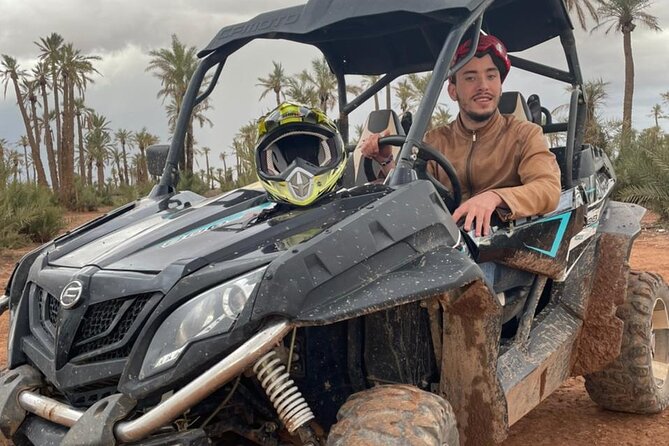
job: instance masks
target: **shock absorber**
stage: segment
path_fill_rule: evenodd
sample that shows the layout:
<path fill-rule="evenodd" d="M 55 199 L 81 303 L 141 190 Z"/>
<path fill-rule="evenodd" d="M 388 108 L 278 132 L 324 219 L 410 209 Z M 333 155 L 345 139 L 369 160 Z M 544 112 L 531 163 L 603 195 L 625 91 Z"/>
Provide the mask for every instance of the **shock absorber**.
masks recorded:
<path fill-rule="evenodd" d="M 272 403 L 277 411 L 279 417 L 291 434 L 298 429 L 314 418 L 314 414 L 286 370 L 286 366 L 282 362 L 274 350 L 272 350 L 259 359 L 254 366 L 253 370 Z"/>

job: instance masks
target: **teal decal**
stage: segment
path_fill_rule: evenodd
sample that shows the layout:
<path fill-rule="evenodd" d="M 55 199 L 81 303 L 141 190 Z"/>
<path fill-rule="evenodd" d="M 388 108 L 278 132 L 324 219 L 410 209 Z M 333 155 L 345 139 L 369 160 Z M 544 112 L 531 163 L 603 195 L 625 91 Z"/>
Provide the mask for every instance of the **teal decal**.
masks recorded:
<path fill-rule="evenodd" d="M 560 222 L 558 229 L 551 247 L 550 251 L 548 251 L 535 247 L 525 244 L 523 245 L 529 249 L 534 250 L 538 252 L 553 258 L 556 256 L 563 238 L 565 234 L 569 221 L 571 214 L 571 210 L 570 212 L 545 219 L 538 221 L 542 223 L 559 220 Z"/>
<path fill-rule="evenodd" d="M 250 217 L 254 214 L 258 215 L 265 209 L 275 205 L 273 202 L 265 202 L 265 203 L 219 219 L 197 228 L 191 230 L 177 236 L 162 243 L 160 247 L 165 248 L 184 240 L 205 232 L 214 230 L 234 221 L 244 219 Z"/>

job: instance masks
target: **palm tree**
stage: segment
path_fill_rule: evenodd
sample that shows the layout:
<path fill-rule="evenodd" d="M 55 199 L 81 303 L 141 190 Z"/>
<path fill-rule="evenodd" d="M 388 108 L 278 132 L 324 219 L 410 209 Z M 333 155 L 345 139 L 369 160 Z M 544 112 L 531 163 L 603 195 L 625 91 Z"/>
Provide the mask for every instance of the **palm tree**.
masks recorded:
<path fill-rule="evenodd" d="M 318 106 L 318 96 L 310 80 L 310 75 L 307 70 L 303 70 L 302 72 L 288 79 L 285 95 L 290 100 L 313 107 Z"/>
<path fill-rule="evenodd" d="M 118 182 L 116 177 L 114 177 L 114 185 L 116 186 L 120 182 L 120 184 L 125 184 L 123 176 L 121 167 L 121 163 L 123 158 L 123 152 L 116 147 L 111 146 L 108 152 L 110 160 L 112 161 L 115 166 L 115 171 L 118 175 L 120 181 Z"/>
<path fill-rule="evenodd" d="M 654 118 L 655 126 L 658 130 L 659 128 L 659 119 L 665 117 L 662 109 L 660 104 L 656 104 L 652 107 L 651 112 L 648 116 L 652 117 Z"/>
<path fill-rule="evenodd" d="M 211 148 L 207 147 L 203 147 L 200 152 L 203 153 L 205 157 L 207 178 L 206 183 L 208 187 L 208 188 L 213 189 L 213 180 L 210 174 L 209 155 L 210 151 L 211 153 Z"/>
<path fill-rule="evenodd" d="M 39 185 L 47 187 L 48 185 L 43 165 L 41 160 L 39 151 L 27 111 L 24 104 L 24 99 L 21 93 L 19 85 L 19 79 L 25 75 L 25 72 L 20 69 L 18 64 L 15 59 L 7 55 L 3 54 L 1 63 L 4 88 L 4 95 L 6 98 L 6 91 L 10 81 L 13 85 L 21 115 L 23 119 L 27 137 L 30 145 L 33 159 L 37 173 L 37 180 Z"/>
<path fill-rule="evenodd" d="M 438 105 L 432 116 L 430 123 L 430 128 L 435 128 L 444 126 L 450 122 L 453 118 L 449 111 L 447 107 L 442 105 Z"/>
<path fill-rule="evenodd" d="M 598 9 L 598 13 L 602 21 L 592 30 L 608 25 L 605 32 L 607 34 L 612 30 L 623 33 L 623 45 L 625 60 L 625 81 L 623 111 L 623 148 L 629 145 L 631 133 L 633 99 L 634 87 L 634 64 L 632 51 L 631 34 L 636 28 L 638 22 L 652 30 L 661 31 L 656 17 L 644 12 L 651 4 L 650 0 L 600 0 L 601 5 Z"/>
<path fill-rule="evenodd" d="M 0 138 L 0 191 L 4 188 L 6 184 L 6 179 L 7 171 L 5 161 L 5 151 L 8 144 L 7 140 L 3 138 Z"/>
<path fill-rule="evenodd" d="M 142 184 L 148 182 L 148 169 L 147 169 L 145 149 L 154 144 L 157 144 L 159 140 L 158 137 L 148 132 L 145 126 L 141 131 L 134 133 L 132 139 L 137 146 L 140 152 L 137 161 L 137 167 L 136 184 Z"/>
<path fill-rule="evenodd" d="M 17 143 L 17 144 L 23 148 L 24 153 L 24 157 L 26 168 L 26 175 L 27 183 L 31 184 L 30 169 L 30 162 L 27 151 L 27 147 L 29 143 L 26 136 L 22 135 Z M 0 146 L 0 159 L 2 156 L 2 151 Z"/>
<path fill-rule="evenodd" d="M 33 70 L 33 76 L 39 86 L 42 98 L 42 125 L 47 154 L 47 158 L 51 175 L 52 184 L 54 189 L 58 189 L 58 181 L 56 155 L 53 142 L 52 134 L 49 117 L 50 116 L 47 89 L 49 85 L 48 77 L 49 73 L 47 64 L 43 62 L 39 62 Z M 38 132 L 36 136 L 38 146 L 40 145 Z"/>
<path fill-rule="evenodd" d="M 95 162 L 97 173 L 97 177 L 98 189 L 102 189 L 105 184 L 104 167 L 110 157 L 110 152 L 112 145 L 110 131 L 110 123 L 105 116 L 92 112 L 90 120 L 91 130 L 87 133 L 86 138 L 88 158 L 89 162 Z"/>
<path fill-rule="evenodd" d="M 9 168 L 9 173 L 12 175 L 14 183 L 17 183 L 19 178 L 20 168 L 19 168 L 22 163 L 21 158 L 23 157 L 19 153 L 13 150 L 9 150 L 6 155 L 6 163 Z"/>
<path fill-rule="evenodd" d="M 41 51 L 39 58 L 47 63 L 51 77 L 51 84 L 54 97 L 54 107 L 56 114 L 56 145 L 59 150 L 61 143 L 61 120 L 59 94 L 61 87 L 59 81 L 59 72 L 61 61 L 61 52 L 64 41 L 63 37 L 56 33 L 52 33 L 46 38 L 40 38 L 40 42 L 34 42 Z"/>
<path fill-rule="evenodd" d="M 411 96 L 409 101 L 413 110 L 420 104 L 420 102 L 424 96 L 432 74 L 428 73 L 421 75 L 413 73 L 408 75 L 408 79 L 410 87 Z"/>
<path fill-rule="evenodd" d="M 150 51 L 151 60 L 145 71 L 153 72 L 154 76 L 160 79 L 162 87 L 157 94 L 157 98 L 171 99 L 169 114 L 176 116 L 182 105 L 189 81 L 197 67 L 196 47 L 188 47 L 181 43 L 176 35 L 172 35 L 172 42 L 171 47 Z M 193 168 L 194 143 L 193 138 L 193 123 L 194 115 L 190 120 L 186 134 L 185 149 L 182 154 L 181 167 L 187 174 L 192 174 Z M 204 101 L 199 107 L 208 107 Z"/>
<path fill-rule="evenodd" d="M 319 58 L 312 60 L 312 73 L 310 73 L 308 79 L 313 86 L 317 97 L 320 109 L 327 113 L 330 108 L 334 107 L 336 99 L 337 83 L 335 75 L 332 72 L 325 58 Z"/>
<path fill-rule="evenodd" d="M 249 183 L 255 175 L 255 143 L 257 139 L 257 126 L 255 121 L 250 121 L 239 129 L 233 140 L 232 146 L 237 160 L 237 177 L 238 185 L 242 186 Z"/>
<path fill-rule="evenodd" d="M 403 79 L 394 86 L 395 93 L 400 102 L 399 105 L 400 110 L 404 113 L 410 110 L 410 102 L 414 96 L 414 92 L 411 85 L 407 79 Z"/>
<path fill-rule="evenodd" d="M 223 163 L 223 170 L 226 171 L 227 171 L 227 166 L 226 161 L 227 155 L 225 152 L 221 152 L 219 156 L 219 157 Z"/>
<path fill-rule="evenodd" d="M 268 93 L 273 92 L 275 95 L 277 108 L 281 103 L 281 97 L 282 89 L 287 86 L 288 81 L 281 64 L 274 61 L 272 61 L 274 68 L 272 72 L 265 78 L 258 78 L 259 83 L 255 85 L 265 88 L 264 89 L 259 99 L 263 99 Z"/>
<path fill-rule="evenodd" d="M 376 75 L 364 75 L 363 78 L 362 84 L 364 88 L 368 88 L 376 83 L 380 78 L 380 76 Z M 378 96 L 378 92 L 374 94 L 374 104 L 375 110 L 379 110 L 380 106 Z"/>
<path fill-rule="evenodd" d="M 62 80 L 63 98 L 62 142 L 58 156 L 60 172 L 60 197 L 61 203 L 68 205 L 72 204 L 75 198 L 74 183 L 74 140 L 75 122 L 77 110 L 75 95 L 75 89 L 82 98 L 88 84 L 93 82 L 91 75 L 98 72 L 94 67 L 92 62 L 101 58 L 97 56 L 85 56 L 70 43 L 62 46 L 60 64 L 60 76 Z"/>
<path fill-rule="evenodd" d="M 569 12 L 571 13 L 575 10 L 580 24 L 583 30 L 586 30 L 586 11 L 594 21 L 598 23 L 599 19 L 596 8 L 593 4 L 593 1 L 589 0 L 565 0 L 565 3 Z M 601 0 L 593 0 L 599 3 L 601 3 Z"/>
<path fill-rule="evenodd" d="M 121 144 L 123 167 L 122 172 L 119 167 L 119 169 L 121 180 L 121 184 L 130 184 L 129 181 L 128 167 L 126 145 L 127 145 L 129 149 L 132 148 L 132 144 L 131 140 L 132 136 L 132 132 L 125 129 L 118 129 L 114 135 L 116 142 Z"/>
<path fill-rule="evenodd" d="M 90 132 L 91 128 L 91 117 L 94 112 L 92 108 L 86 106 L 83 98 L 76 98 L 74 102 L 76 125 L 77 123 L 78 155 L 77 160 L 78 164 L 79 174 L 82 179 L 85 178 L 85 173 L 86 169 L 85 162 L 86 154 L 85 141 L 83 131 L 85 126 Z"/>

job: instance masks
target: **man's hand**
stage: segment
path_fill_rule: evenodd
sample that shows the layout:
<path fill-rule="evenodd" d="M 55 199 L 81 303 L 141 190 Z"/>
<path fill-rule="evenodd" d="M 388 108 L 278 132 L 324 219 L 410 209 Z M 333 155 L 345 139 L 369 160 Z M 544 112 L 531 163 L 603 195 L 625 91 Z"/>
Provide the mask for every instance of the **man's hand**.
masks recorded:
<path fill-rule="evenodd" d="M 386 145 L 380 148 L 378 142 L 380 138 L 391 135 L 390 134 L 389 130 L 385 130 L 380 133 L 372 133 L 360 141 L 360 150 L 363 156 L 373 159 L 380 163 L 386 162 L 392 154 L 392 146 Z"/>
<path fill-rule="evenodd" d="M 459 222 L 461 218 L 465 217 L 464 226 L 464 230 L 468 232 L 472 229 L 472 224 L 475 220 L 475 235 L 478 237 L 482 235 L 488 236 L 490 232 L 490 223 L 492 214 L 497 207 L 501 206 L 504 202 L 499 195 L 491 191 L 487 191 L 469 199 L 458 207 L 453 213 L 453 217 L 456 222 Z"/>

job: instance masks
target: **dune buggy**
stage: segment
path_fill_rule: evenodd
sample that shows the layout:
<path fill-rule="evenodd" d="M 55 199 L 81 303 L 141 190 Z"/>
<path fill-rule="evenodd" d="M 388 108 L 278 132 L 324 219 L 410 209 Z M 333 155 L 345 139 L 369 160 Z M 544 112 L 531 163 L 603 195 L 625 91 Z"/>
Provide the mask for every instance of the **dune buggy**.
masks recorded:
<path fill-rule="evenodd" d="M 583 142 L 585 110 L 581 73 L 570 21 L 562 0 L 428 0 L 398 1 L 312 0 L 305 4 L 260 15 L 247 22 L 223 28 L 199 55 L 202 59 L 186 94 L 171 146 L 151 150 L 151 163 L 163 166 L 161 180 L 148 197 L 121 207 L 27 254 L 14 269 L 2 302 L 11 314 L 7 369 L 0 379 L 0 431 L 16 444 L 85 444 L 198 445 L 209 444 L 310 445 L 491 444 L 503 441 L 509 428 L 572 375 L 584 375 L 591 397 L 605 408 L 642 413 L 662 411 L 667 405 L 668 288 L 656 274 L 629 272 L 627 258 L 644 209 L 609 199 L 616 178 L 605 152 Z M 431 80 L 410 126 L 402 124 L 391 111 L 380 111 L 367 121 L 368 132 L 391 127 L 396 135 L 386 141 L 398 146 L 397 166 L 383 184 L 373 183 L 376 167 L 353 150 L 344 187 L 308 207 L 277 206 L 258 188 L 243 188 L 211 199 L 175 189 L 189 114 L 213 91 L 229 55 L 258 38 L 291 40 L 320 48 L 338 81 L 339 127 L 347 140 L 349 114 L 400 75 L 432 70 Z M 554 123 L 536 94 L 525 101 L 520 94 L 506 93 L 499 107 L 541 125 L 545 133 L 565 132 L 565 144 L 552 148 L 560 165 L 563 189 L 559 207 L 553 213 L 504 224 L 492 235 L 476 240 L 456 227 L 439 186 L 425 174 L 425 160 L 434 160 L 448 171 L 449 161 L 421 142 L 445 80 L 466 61 L 450 66 L 457 44 L 465 38 L 477 39 L 481 30 L 498 36 L 513 54 L 559 38 L 568 68 L 564 70 L 512 55 L 514 67 L 573 86 L 567 123 Z M 383 75 L 377 83 L 349 101 L 346 88 L 347 75 Z M 480 263 L 496 262 L 494 281 L 484 278 Z"/>

